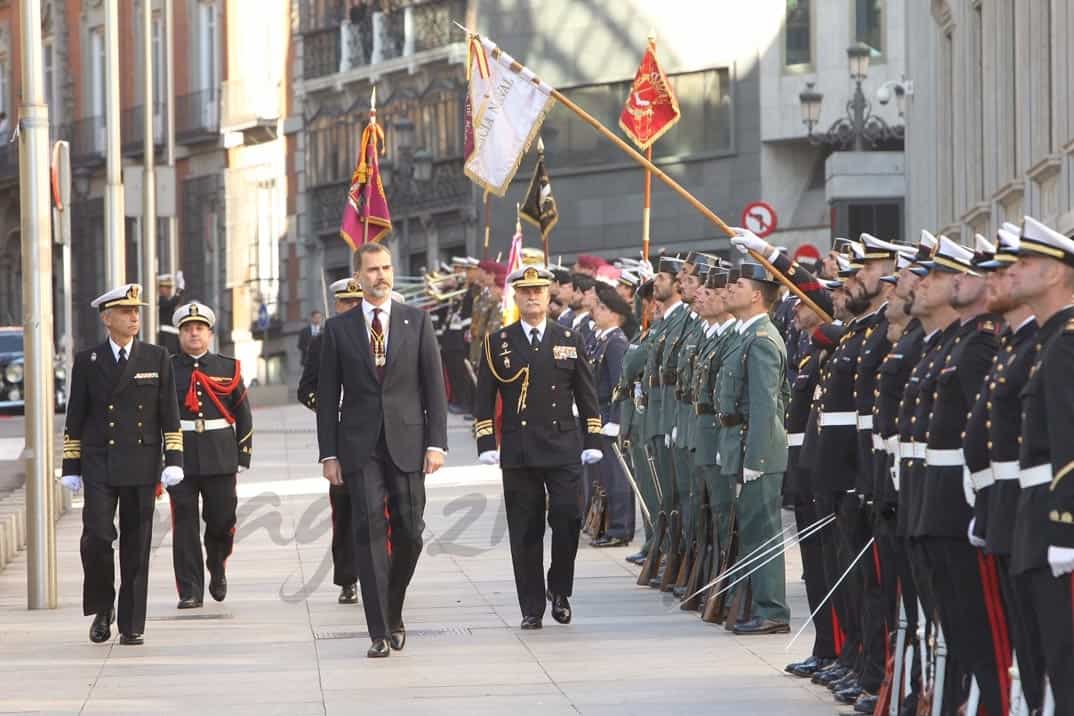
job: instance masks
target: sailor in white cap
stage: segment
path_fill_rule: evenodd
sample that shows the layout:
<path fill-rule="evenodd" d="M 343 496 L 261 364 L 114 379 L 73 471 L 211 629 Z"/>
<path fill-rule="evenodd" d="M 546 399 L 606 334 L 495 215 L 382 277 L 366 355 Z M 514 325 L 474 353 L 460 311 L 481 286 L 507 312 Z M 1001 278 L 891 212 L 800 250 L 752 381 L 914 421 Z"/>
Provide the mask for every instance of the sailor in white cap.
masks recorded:
<path fill-rule="evenodd" d="M 118 623 L 122 644 L 142 644 L 145 623 L 148 574 L 155 498 L 158 482 L 170 486 L 183 481 L 183 449 L 172 364 L 163 348 L 136 340 L 139 331 L 142 288 L 139 284 L 125 284 L 98 297 L 90 304 L 99 310 L 109 337 L 104 342 L 75 355 L 63 445 L 62 484 L 72 491 L 84 490 L 83 529 L 80 546 L 84 576 L 83 591 L 83 614 L 95 616 L 90 629 L 90 640 L 99 644 L 111 638 L 111 624 L 117 617 L 113 545 L 118 536 L 114 522 L 118 507 L 120 579 L 118 598 Z"/>
<path fill-rule="evenodd" d="M 1010 267 L 1012 297 L 1025 302 L 1035 315 L 1039 328 L 1035 338 L 1038 353 L 1022 395 L 1022 417 L 1018 477 L 1021 487 L 1011 552 L 1011 572 L 1032 597 L 1043 659 L 1055 698 L 1055 713 L 1074 713 L 1074 618 L 1074 479 L 1074 445 L 1069 428 L 1074 422 L 1074 384 L 1070 375 L 1074 352 L 1074 240 L 1027 216 L 1022 227 L 1017 261 Z"/>
<path fill-rule="evenodd" d="M 182 483 L 168 488 L 172 506 L 173 560 L 180 609 L 201 607 L 203 601 L 206 566 L 210 575 L 209 592 L 216 601 L 223 601 L 227 590 L 225 564 L 233 549 L 237 502 L 236 474 L 249 468 L 251 460 L 253 423 L 249 401 L 238 359 L 210 351 L 216 317 L 211 308 L 199 302 L 190 302 L 176 309 L 172 322 L 179 331 L 180 352 L 172 357 L 183 438 L 186 477 Z M 203 556 L 201 533 L 202 517 L 205 523 Z"/>
<path fill-rule="evenodd" d="M 331 508 L 332 532 L 333 582 L 342 588 L 337 601 L 341 604 L 354 604 L 358 602 L 357 591 L 357 569 L 355 560 L 351 513 L 351 498 L 346 484 L 329 485 L 329 499 Z M 316 406 L 322 337 L 318 335 L 309 341 L 308 358 L 304 366 L 298 389 L 298 400 L 315 413 Z M 332 283 L 329 288 L 333 295 L 335 315 L 342 315 L 360 304 L 362 297 L 362 290 L 356 278 L 343 278 Z"/>

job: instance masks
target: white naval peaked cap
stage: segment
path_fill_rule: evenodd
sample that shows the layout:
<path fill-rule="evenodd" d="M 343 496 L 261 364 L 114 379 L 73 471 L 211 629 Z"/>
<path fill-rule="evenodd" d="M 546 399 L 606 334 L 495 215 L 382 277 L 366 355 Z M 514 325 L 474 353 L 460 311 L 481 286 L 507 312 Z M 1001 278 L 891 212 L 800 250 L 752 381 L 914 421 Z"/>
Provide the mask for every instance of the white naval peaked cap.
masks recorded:
<path fill-rule="evenodd" d="M 363 295 L 362 290 L 357 280 L 353 278 L 343 278 L 332 283 L 329 287 L 329 289 L 337 299 L 362 298 Z"/>
<path fill-rule="evenodd" d="M 1021 225 L 1007 221 L 1006 221 L 1001 224 L 1000 229 L 1006 231 L 1011 234 L 1020 235 L 1021 231 Z"/>
<path fill-rule="evenodd" d="M 949 272 L 960 273 L 976 276 L 981 275 L 973 270 L 973 263 L 974 253 L 969 249 L 955 242 L 946 236 L 942 234 L 938 239 L 938 246 L 932 259 L 933 263 L 933 269 Z"/>
<path fill-rule="evenodd" d="M 196 301 L 192 301 L 177 308 L 173 316 L 173 324 L 177 329 L 186 323 L 195 322 L 201 322 L 206 324 L 210 328 L 214 328 L 216 319 L 215 314 L 210 307 L 202 303 Z"/>
<path fill-rule="evenodd" d="M 1030 254 L 1051 257 L 1074 267 L 1074 240 L 1048 227 L 1030 216 L 1025 216 L 1020 239 L 1020 255 Z"/>
<path fill-rule="evenodd" d="M 129 283 L 111 290 L 99 296 L 90 303 L 91 307 L 96 308 L 102 311 L 115 307 L 132 306 L 140 307 L 148 305 L 141 300 L 142 286 L 136 283 Z"/>
<path fill-rule="evenodd" d="M 996 251 L 996 246 L 984 236 L 980 234 L 975 234 L 975 238 L 974 251 L 980 253 L 987 253 L 994 254 Z"/>
<path fill-rule="evenodd" d="M 882 240 L 870 234 L 863 232 L 860 237 L 864 252 L 863 258 L 866 260 L 876 260 L 893 259 L 902 251 L 903 247 L 892 242 Z"/>

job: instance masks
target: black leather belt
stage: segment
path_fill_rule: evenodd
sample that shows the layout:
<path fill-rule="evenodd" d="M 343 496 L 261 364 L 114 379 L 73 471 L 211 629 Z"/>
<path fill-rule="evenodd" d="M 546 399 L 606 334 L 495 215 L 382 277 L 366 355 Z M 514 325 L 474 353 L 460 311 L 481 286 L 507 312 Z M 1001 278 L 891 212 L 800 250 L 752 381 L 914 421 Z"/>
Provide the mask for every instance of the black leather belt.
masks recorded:
<path fill-rule="evenodd" d="M 718 413 L 718 420 L 723 427 L 733 427 L 744 423 L 744 416 L 740 414 L 722 413 Z"/>
<path fill-rule="evenodd" d="M 714 406 L 710 404 L 704 404 L 694 403 L 695 414 L 699 416 L 702 415 L 714 415 L 715 411 Z"/>

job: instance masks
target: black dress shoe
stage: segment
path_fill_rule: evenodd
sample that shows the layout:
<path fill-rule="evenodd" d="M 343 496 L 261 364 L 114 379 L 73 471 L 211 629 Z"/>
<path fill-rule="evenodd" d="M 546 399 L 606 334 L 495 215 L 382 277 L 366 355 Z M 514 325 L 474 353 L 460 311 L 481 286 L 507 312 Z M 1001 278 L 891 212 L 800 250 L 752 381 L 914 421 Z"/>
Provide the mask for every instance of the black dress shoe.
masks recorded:
<path fill-rule="evenodd" d="M 624 559 L 628 562 L 639 566 L 643 565 L 647 557 L 647 554 L 641 551 L 636 553 L 628 556 Z"/>
<path fill-rule="evenodd" d="M 523 630 L 535 630 L 542 629 L 542 620 L 540 617 L 532 616 L 527 616 L 522 619 L 520 628 Z"/>
<path fill-rule="evenodd" d="M 857 685 L 858 683 L 858 675 L 852 672 L 848 672 L 848 674 L 841 678 L 831 682 L 827 686 L 831 691 L 836 692 L 842 691 Z"/>
<path fill-rule="evenodd" d="M 830 666 L 817 672 L 811 679 L 814 684 L 826 685 L 845 676 L 850 671 L 847 667 L 836 661 Z"/>
<path fill-rule="evenodd" d="M 681 601 L 686 595 L 686 586 L 674 586 L 671 591 L 674 597 Z"/>
<path fill-rule="evenodd" d="M 390 637 L 390 645 L 393 650 L 400 651 L 405 647 L 406 641 L 406 631 L 405 626 L 401 625 L 397 628 L 391 630 Z"/>
<path fill-rule="evenodd" d="M 590 545 L 597 548 L 617 547 L 628 546 L 631 541 L 617 537 L 605 537 L 598 540 L 594 540 Z"/>
<path fill-rule="evenodd" d="M 796 667 L 789 672 L 801 678 L 810 678 L 822 669 L 833 663 L 834 659 L 810 657 L 810 659 L 797 665 L 791 665 Z"/>
<path fill-rule="evenodd" d="M 391 650 L 387 639 L 375 639 L 367 652 L 367 658 L 385 658 L 389 656 Z"/>
<path fill-rule="evenodd" d="M 790 628 L 788 623 L 765 619 L 759 617 L 755 617 L 747 621 L 736 624 L 732 631 L 737 635 L 756 635 L 779 634 L 785 634 L 790 632 Z"/>
<path fill-rule="evenodd" d="M 874 713 L 878 700 L 878 696 L 866 693 L 862 693 L 854 705 L 854 711 L 858 713 L 869 714 Z"/>
<path fill-rule="evenodd" d="M 187 597 L 179 600 L 177 605 L 177 609 L 191 609 L 203 607 L 203 599 L 192 597 Z"/>
<path fill-rule="evenodd" d="M 845 704 L 854 704 L 863 693 L 863 691 L 859 685 L 855 685 L 845 689 L 835 692 L 834 697 L 838 702 Z"/>
<path fill-rule="evenodd" d="M 794 674 L 797 669 L 814 667 L 817 661 L 816 656 L 811 656 L 804 661 L 791 663 L 785 666 L 785 672 Z"/>
<path fill-rule="evenodd" d="M 89 633 L 90 640 L 94 643 L 103 643 L 111 638 L 111 634 L 110 625 L 115 621 L 115 609 L 110 609 L 106 611 L 97 613 L 92 621 Z"/>
<path fill-rule="evenodd" d="M 129 634 L 121 634 L 119 642 L 122 645 L 140 645 L 144 644 L 144 639 L 142 633 L 133 633 Z"/>
<path fill-rule="evenodd" d="M 214 600 L 220 602 L 226 598 L 227 592 L 227 580 L 225 575 L 222 571 L 219 575 L 212 575 L 209 583 L 208 590 Z"/>
<path fill-rule="evenodd" d="M 350 584 L 348 585 L 343 585 L 338 600 L 338 604 L 354 604 L 358 602 L 356 584 Z"/>
<path fill-rule="evenodd" d="M 563 624 L 570 624 L 572 615 L 570 604 L 566 596 L 548 592 L 546 596 L 551 601 L 551 613 L 556 622 Z"/>

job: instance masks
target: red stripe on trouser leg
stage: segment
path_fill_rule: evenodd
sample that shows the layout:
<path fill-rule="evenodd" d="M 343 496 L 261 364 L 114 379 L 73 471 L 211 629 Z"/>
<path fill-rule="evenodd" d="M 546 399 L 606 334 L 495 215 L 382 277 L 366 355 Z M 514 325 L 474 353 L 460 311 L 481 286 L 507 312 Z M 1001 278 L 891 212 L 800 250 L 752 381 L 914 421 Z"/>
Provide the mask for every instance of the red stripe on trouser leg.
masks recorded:
<path fill-rule="evenodd" d="M 833 636 L 835 649 L 837 656 L 842 654 L 844 643 L 845 645 L 845 635 L 840 626 L 836 610 L 832 607 L 829 607 L 831 614 L 833 629 Z"/>
<path fill-rule="evenodd" d="M 987 560 L 992 587 L 993 597 L 999 622 L 1001 644 L 1000 642 L 1002 661 L 998 664 L 1000 686 L 1004 709 L 1009 711 L 1009 697 L 1011 681 L 1010 668 L 1013 662 L 1012 649 L 1006 611 L 1004 607 L 997 562 L 994 556 L 988 555 Z"/>
<path fill-rule="evenodd" d="M 981 584 L 985 600 L 985 610 L 988 614 L 988 626 L 991 633 L 992 649 L 992 656 L 996 658 L 996 674 L 999 682 L 1000 696 L 1004 714 L 1011 711 L 1010 699 L 1011 687 L 1005 674 L 1008 669 L 1003 665 L 1007 660 L 1003 655 L 1003 643 L 1005 637 L 1002 624 L 1003 620 L 1002 605 L 997 602 L 996 597 L 997 584 L 993 582 L 989 562 L 990 557 L 980 550 L 977 550 L 977 569 L 981 576 Z"/>

